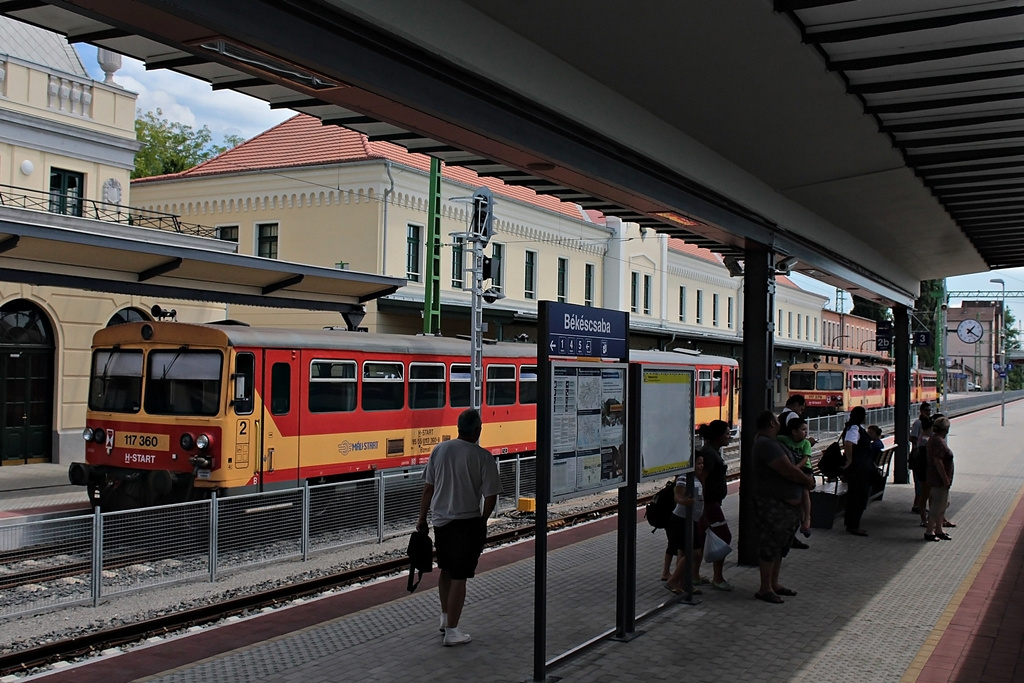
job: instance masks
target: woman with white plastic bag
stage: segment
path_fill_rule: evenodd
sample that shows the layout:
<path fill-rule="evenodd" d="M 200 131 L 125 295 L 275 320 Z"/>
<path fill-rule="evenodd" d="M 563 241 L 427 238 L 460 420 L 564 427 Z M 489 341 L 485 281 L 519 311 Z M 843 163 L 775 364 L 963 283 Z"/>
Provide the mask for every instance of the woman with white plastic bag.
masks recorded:
<path fill-rule="evenodd" d="M 731 432 L 728 423 L 721 420 L 714 420 L 699 427 L 697 432 L 704 442 L 699 452 L 704 458 L 704 485 L 705 503 L 703 516 L 698 520 L 698 536 L 702 536 L 709 530 L 728 547 L 733 539 L 722 508 L 722 503 L 727 494 L 727 470 L 721 450 L 731 442 Z M 733 589 L 732 584 L 723 577 L 724 555 L 717 559 L 711 559 L 705 554 L 704 561 L 712 564 L 713 570 L 711 585 L 715 590 L 728 591 Z"/>

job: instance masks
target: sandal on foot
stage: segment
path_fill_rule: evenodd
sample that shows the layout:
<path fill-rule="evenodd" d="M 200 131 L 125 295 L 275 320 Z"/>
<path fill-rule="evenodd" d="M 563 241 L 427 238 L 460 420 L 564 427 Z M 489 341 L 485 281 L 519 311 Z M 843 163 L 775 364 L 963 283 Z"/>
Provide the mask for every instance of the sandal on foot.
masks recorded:
<path fill-rule="evenodd" d="M 675 595 L 681 595 L 685 594 L 685 590 L 683 588 L 670 586 L 667 582 L 664 587 Z"/>
<path fill-rule="evenodd" d="M 774 592 L 770 592 L 765 594 L 757 593 L 754 594 L 754 597 L 759 600 L 769 603 L 776 604 L 783 604 L 784 600 L 775 593 Z"/>
<path fill-rule="evenodd" d="M 926 534 L 928 533 L 924 534 L 924 540 L 930 542 L 937 542 L 941 540 L 940 538 L 933 534 Z"/>
<path fill-rule="evenodd" d="M 774 592 L 776 595 L 783 596 L 791 597 L 797 595 L 797 592 L 791 589 L 784 587 L 776 588 Z"/>
<path fill-rule="evenodd" d="M 956 524 L 947 520 L 947 521 L 943 522 L 942 526 L 948 528 L 956 528 Z"/>

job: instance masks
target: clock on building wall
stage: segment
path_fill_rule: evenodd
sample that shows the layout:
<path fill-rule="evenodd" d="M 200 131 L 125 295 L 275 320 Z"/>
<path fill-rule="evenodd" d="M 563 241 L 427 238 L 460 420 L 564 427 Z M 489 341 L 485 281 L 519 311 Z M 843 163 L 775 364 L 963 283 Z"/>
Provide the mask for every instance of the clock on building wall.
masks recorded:
<path fill-rule="evenodd" d="M 962 342 L 971 344 L 976 343 L 982 339 L 983 333 L 983 328 L 980 322 L 976 320 L 972 320 L 968 319 L 960 322 L 957 328 L 957 335 Z"/>

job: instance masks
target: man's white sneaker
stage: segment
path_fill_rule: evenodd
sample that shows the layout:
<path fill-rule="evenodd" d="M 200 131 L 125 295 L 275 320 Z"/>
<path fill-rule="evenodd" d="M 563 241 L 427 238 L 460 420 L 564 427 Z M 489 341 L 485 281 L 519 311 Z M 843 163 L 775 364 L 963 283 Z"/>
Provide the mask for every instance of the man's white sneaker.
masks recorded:
<path fill-rule="evenodd" d="M 439 631 L 443 634 L 446 630 L 447 626 L 447 614 L 441 612 L 439 622 Z"/>
<path fill-rule="evenodd" d="M 443 642 L 444 646 L 453 646 L 465 644 L 471 642 L 471 637 L 469 634 L 461 632 L 458 628 L 446 628 Z"/>

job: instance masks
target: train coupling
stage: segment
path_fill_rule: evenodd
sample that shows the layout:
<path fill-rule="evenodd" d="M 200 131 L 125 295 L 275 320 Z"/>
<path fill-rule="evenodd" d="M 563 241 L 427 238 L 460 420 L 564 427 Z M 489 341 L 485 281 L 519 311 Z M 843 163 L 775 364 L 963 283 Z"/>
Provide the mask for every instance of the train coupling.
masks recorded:
<path fill-rule="evenodd" d="M 212 457 L 200 455 L 189 457 L 189 463 L 194 467 L 200 469 L 212 469 L 213 461 Z"/>

